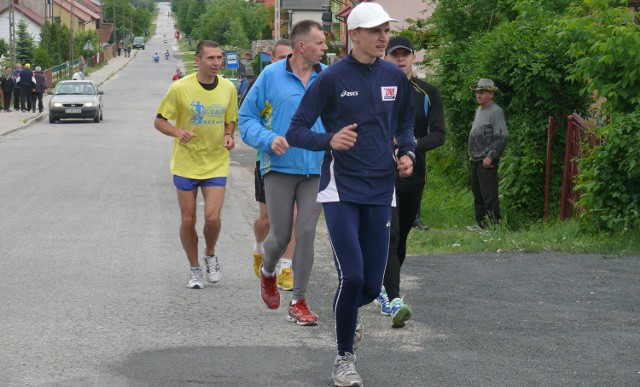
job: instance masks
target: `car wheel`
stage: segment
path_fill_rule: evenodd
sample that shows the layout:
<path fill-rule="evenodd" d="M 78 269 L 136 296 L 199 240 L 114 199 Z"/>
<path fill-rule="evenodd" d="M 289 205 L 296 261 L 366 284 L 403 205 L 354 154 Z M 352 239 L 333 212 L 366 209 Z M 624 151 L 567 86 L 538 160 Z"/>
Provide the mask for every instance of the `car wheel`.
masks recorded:
<path fill-rule="evenodd" d="M 100 121 L 100 113 L 98 112 L 94 118 L 94 120 L 93 118 L 94 123 L 99 123 Z"/>
<path fill-rule="evenodd" d="M 49 116 L 49 123 L 54 124 L 56 121 L 54 116 L 50 115 Z"/>
<path fill-rule="evenodd" d="M 100 117 L 101 122 L 103 119 L 103 114 L 101 110 Z"/>

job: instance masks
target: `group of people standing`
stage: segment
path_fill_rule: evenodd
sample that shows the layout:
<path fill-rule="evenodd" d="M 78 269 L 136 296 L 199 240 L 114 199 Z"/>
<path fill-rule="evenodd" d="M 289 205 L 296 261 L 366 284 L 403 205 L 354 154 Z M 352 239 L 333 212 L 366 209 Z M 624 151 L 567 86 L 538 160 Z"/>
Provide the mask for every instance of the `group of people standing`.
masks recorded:
<path fill-rule="evenodd" d="M 36 66 L 35 71 L 31 71 L 31 65 L 27 62 L 24 67 L 20 64 L 16 64 L 15 69 L 6 68 L 0 82 L 0 88 L 2 92 L 3 104 L 3 112 L 11 112 L 11 102 L 13 97 L 13 110 L 18 111 L 36 113 L 36 107 L 41 114 L 44 108 L 43 103 L 43 94 L 48 88 L 46 79 L 40 66 Z"/>
<path fill-rule="evenodd" d="M 306 295 L 314 261 L 314 244 L 317 222 L 323 210 L 339 283 L 333 299 L 337 352 L 331 375 L 336 386 L 363 386 L 363 380 L 356 370 L 356 352 L 364 331 L 358 308 L 377 300 L 383 314 L 392 316 L 392 327 L 401 328 L 413 315 L 400 296 L 400 268 L 406 256 L 406 240 L 418 210 L 425 181 L 425 153 L 445 142 L 444 110 L 438 89 L 413 75 L 414 49 L 409 39 L 398 37 L 389 40 L 391 18 L 379 4 L 366 2 L 354 7 L 347 19 L 348 34 L 353 44 L 348 56 L 329 67 L 320 62 L 327 48 L 321 23 L 304 19 L 292 28 L 289 42 L 276 42 L 271 63 L 248 88 L 239 109 L 234 84 L 220 75 L 224 56 L 217 42 L 203 41 L 197 45 L 195 59 L 198 71 L 174 81 L 158 108 L 154 128 L 175 139 L 170 166 L 181 212 L 180 237 L 190 265 L 188 288 L 204 288 L 205 269 L 207 282 L 215 283 L 223 277 L 215 247 L 221 228 L 221 213 L 229 169 L 230 151 L 234 148 L 236 123 L 244 142 L 257 150 L 256 175 L 256 199 L 260 204 L 260 214 L 254 224 L 255 242 L 253 260 L 263 304 L 270 309 L 279 309 L 283 256 L 291 250 L 292 296 L 287 305 L 287 318 L 298 325 L 311 326 L 318 324 L 318 317 L 308 306 Z M 481 154 L 485 167 L 497 172 L 497 162 L 504 148 L 488 140 L 498 138 L 488 126 L 500 118 L 497 104 L 474 122 L 474 137 L 486 142 L 487 150 L 475 145 L 472 160 Z M 196 225 L 196 201 L 199 186 L 204 198 L 204 269 L 200 266 Z M 484 83 L 476 88 L 476 95 L 491 92 Z M 506 135 L 506 125 L 498 129 Z"/>

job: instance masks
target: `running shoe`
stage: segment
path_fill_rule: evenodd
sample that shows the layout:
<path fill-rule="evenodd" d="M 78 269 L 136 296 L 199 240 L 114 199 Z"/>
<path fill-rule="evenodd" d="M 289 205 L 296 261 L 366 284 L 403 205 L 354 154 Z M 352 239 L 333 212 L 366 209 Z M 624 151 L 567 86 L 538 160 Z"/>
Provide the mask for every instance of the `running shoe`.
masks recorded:
<path fill-rule="evenodd" d="M 189 279 L 188 284 L 188 288 L 195 289 L 201 289 L 204 287 L 203 278 L 203 272 L 201 268 L 192 268 L 190 271 Z"/>
<path fill-rule="evenodd" d="M 389 316 L 391 313 L 391 309 L 390 304 L 386 290 L 383 285 L 381 292 L 374 301 L 375 304 L 379 307 L 380 307 L 380 312 L 382 315 Z"/>
<path fill-rule="evenodd" d="M 288 310 L 288 314 L 287 321 L 295 322 L 299 325 L 306 326 L 312 326 L 317 325 L 318 317 L 309 310 L 305 299 L 301 298 L 294 304 L 289 304 Z"/>
<path fill-rule="evenodd" d="M 349 353 L 345 353 L 345 356 L 339 356 L 335 358 L 332 374 L 332 378 L 335 386 L 363 386 L 363 380 L 357 372 L 356 369 L 356 355 Z"/>
<path fill-rule="evenodd" d="M 412 312 L 409 306 L 405 304 L 402 298 L 396 298 L 390 302 L 391 309 L 392 327 L 396 328 L 405 327 L 406 323 L 412 316 Z"/>
<path fill-rule="evenodd" d="M 219 262 L 217 255 L 213 254 L 215 255 L 209 256 L 205 255 L 204 259 L 206 264 L 207 270 L 207 278 L 208 282 L 214 283 L 220 281 L 222 275 Z"/>
<path fill-rule="evenodd" d="M 262 262 L 263 256 L 264 255 L 259 253 L 253 252 L 253 266 L 256 277 L 260 278 L 260 269 Z"/>
<path fill-rule="evenodd" d="M 280 297 L 277 286 L 277 279 L 275 275 L 270 277 L 266 276 L 261 273 L 261 297 L 267 308 L 272 309 L 277 309 L 280 304 Z"/>
<path fill-rule="evenodd" d="M 287 267 L 285 267 L 277 277 L 277 284 L 278 288 L 287 291 L 291 291 L 293 288 L 293 281 L 292 272 L 291 268 Z"/>

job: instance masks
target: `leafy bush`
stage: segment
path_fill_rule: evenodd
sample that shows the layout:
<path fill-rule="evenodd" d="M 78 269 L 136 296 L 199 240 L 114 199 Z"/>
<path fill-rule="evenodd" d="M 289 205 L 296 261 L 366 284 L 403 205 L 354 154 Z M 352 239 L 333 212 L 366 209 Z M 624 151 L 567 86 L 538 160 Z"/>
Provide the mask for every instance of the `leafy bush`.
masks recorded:
<path fill-rule="evenodd" d="M 448 140 L 456 158 L 466 160 L 467 137 L 477 105 L 468 86 L 476 83 L 479 78 L 492 78 L 503 92 L 494 99 L 504 109 L 511 140 L 501 161 L 501 204 L 510 224 L 516 226 L 542 218 L 544 206 L 544 189 L 548 123 L 550 115 L 555 118 L 556 128 L 553 140 L 554 157 L 552 174 L 554 181 L 552 185 L 551 200 L 556 203 L 560 196 L 560 184 L 565 136 L 562 128 L 566 127 L 566 117 L 575 110 L 584 112 L 591 101 L 590 95 L 581 93 L 582 84 L 566 81 L 572 60 L 565 55 L 567 46 L 559 39 L 553 27 L 555 10 L 549 10 L 532 7 L 525 0 L 519 7 L 520 16 L 511 21 L 505 21 L 489 31 L 477 34 L 471 39 L 450 44 L 439 51 L 442 67 L 440 83 L 446 107 Z M 451 173 L 457 175 L 466 174 L 466 169 L 458 169 Z M 460 176 L 458 181 L 467 181 Z"/>
<path fill-rule="evenodd" d="M 618 112 L 625 113 L 633 111 L 640 103 L 640 54 L 640 26 L 633 20 L 640 15 L 636 12 L 630 12 L 628 1 L 614 0 L 584 0 L 582 4 L 573 7 L 568 15 L 558 25 L 558 37 L 568 43 L 568 54 L 574 61 L 569 79 L 584 83 L 583 93 L 594 94 L 604 98 L 601 108 L 605 114 Z"/>
<path fill-rule="evenodd" d="M 603 136 L 605 142 L 593 148 L 584 159 L 579 160 L 579 166 L 582 172 L 578 177 L 578 183 L 575 189 L 584 191 L 579 200 L 579 204 L 584 210 L 581 219 L 588 228 L 596 227 L 607 230 L 636 230 L 640 228 L 640 107 L 630 114 L 617 116 L 610 124 L 599 129 L 599 135 Z"/>

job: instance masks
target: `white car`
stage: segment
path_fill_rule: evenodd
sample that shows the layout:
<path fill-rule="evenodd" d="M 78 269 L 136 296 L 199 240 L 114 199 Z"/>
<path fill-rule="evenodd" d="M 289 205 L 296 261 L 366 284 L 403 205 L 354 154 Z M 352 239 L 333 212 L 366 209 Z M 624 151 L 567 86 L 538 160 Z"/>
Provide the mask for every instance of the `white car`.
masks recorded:
<path fill-rule="evenodd" d="M 53 92 L 47 92 L 52 96 L 49 101 L 49 122 L 54 123 L 61 119 L 93 119 L 94 123 L 99 123 L 103 118 L 103 94 L 91 80 L 69 80 L 59 82 Z"/>

